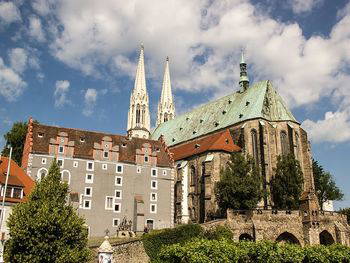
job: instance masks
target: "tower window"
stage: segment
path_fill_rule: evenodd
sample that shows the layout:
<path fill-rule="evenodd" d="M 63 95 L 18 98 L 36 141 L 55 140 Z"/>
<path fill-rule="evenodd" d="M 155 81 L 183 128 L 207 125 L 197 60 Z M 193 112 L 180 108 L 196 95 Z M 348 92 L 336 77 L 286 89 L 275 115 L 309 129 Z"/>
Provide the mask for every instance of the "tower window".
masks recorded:
<path fill-rule="evenodd" d="M 252 154 L 256 165 L 257 163 L 258 165 L 258 147 L 257 132 L 254 128 L 253 130 L 251 130 L 252 147 Z"/>
<path fill-rule="evenodd" d="M 136 108 L 136 124 L 139 125 L 140 123 L 140 113 L 141 115 L 140 109 L 140 105 L 138 104 Z"/>
<path fill-rule="evenodd" d="M 281 143 L 282 155 L 286 155 L 289 154 L 288 140 L 287 133 L 284 131 L 282 131 L 280 135 L 281 141 Z"/>

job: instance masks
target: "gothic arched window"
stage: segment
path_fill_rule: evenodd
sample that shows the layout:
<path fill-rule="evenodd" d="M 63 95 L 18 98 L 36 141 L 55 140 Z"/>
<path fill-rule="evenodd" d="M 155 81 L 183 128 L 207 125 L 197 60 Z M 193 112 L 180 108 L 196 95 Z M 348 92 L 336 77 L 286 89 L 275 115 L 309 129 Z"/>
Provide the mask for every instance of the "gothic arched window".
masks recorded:
<path fill-rule="evenodd" d="M 191 168 L 190 179 L 190 185 L 195 185 L 195 183 L 196 175 L 195 177 L 196 172 L 195 168 L 192 164 Z"/>
<path fill-rule="evenodd" d="M 136 125 L 139 125 L 140 123 L 140 105 L 138 104 L 136 108 Z"/>
<path fill-rule="evenodd" d="M 258 154 L 258 144 L 257 131 L 254 129 L 251 130 L 252 147 L 252 152 L 255 163 L 258 164 L 259 155 Z"/>
<path fill-rule="evenodd" d="M 43 168 L 42 168 L 38 170 L 37 176 L 37 180 L 40 181 L 46 176 L 48 172 L 47 169 Z"/>
<path fill-rule="evenodd" d="M 142 125 L 145 125 L 145 105 L 143 105 L 142 108 Z"/>
<path fill-rule="evenodd" d="M 285 131 L 281 131 L 280 138 L 281 136 L 281 143 L 282 155 L 287 155 L 289 153 L 288 140 L 287 133 Z"/>

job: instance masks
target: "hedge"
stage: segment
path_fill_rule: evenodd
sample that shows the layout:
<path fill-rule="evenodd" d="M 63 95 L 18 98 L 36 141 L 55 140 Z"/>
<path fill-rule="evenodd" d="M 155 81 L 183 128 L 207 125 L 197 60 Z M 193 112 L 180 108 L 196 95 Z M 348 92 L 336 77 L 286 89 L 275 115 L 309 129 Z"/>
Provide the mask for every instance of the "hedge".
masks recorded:
<path fill-rule="evenodd" d="M 157 259 L 161 248 L 166 245 L 176 244 L 177 243 L 182 244 L 196 237 L 203 237 L 204 231 L 200 225 L 196 224 L 187 224 L 185 225 L 181 225 L 172 229 L 154 230 L 147 234 L 142 237 L 143 243 L 145 250 L 149 257 L 153 260 Z"/>
<path fill-rule="evenodd" d="M 182 244 L 176 244 L 164 246 L 159 253 L 158 258 L 158 262 L 172 263 L 183 262 L 199 263 L 228 262 L 250 263 L 254 262 L 259 263 L 328 263 L 350 263 L 350 248 L 337 244 L 326 246 L 319 245 L 315 246 L 308 246 L 303 248 L 297 245 L 271 242 L 267 241 L 253 242 L 234 242 L 228 239 L 214 240 L 210 240 L 198 238 Z"/>

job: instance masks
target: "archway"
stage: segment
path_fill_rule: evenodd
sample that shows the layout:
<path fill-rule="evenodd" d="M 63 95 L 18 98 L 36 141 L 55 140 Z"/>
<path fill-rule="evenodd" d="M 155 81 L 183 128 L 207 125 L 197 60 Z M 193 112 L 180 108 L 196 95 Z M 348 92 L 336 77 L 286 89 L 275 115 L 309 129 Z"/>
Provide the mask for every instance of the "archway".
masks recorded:
<path fill-rule="evenodd" d="M 279 242 L 285 243 L 296 244 L 300 245 L 300 243 L 298 239 L 292 234 L 288 232 L 285 232 L 281 234 L 277 237 L 276 241 Z"/>
<path fill-rule="evenodd" d="M 244 233 L 239 236 L 239 241 L 254 241 L 254 239 L 250 234 Z"/>
<path fill-rule="evenodd" d="M 335 242 L 333 236 L 327 231 L 326 230 L 322 231 L 319 235 L 320 243 L 322 245 L 330 245 L 334 243 Z"/>

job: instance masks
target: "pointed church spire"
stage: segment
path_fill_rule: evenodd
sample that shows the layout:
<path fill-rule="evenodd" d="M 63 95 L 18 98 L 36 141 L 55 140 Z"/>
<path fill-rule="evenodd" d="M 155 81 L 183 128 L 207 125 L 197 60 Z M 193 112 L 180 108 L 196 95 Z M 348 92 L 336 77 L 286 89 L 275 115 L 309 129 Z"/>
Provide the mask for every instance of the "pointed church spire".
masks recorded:
<path fill-rule="evenodd" d="M 240 79 L 239 84 L 243 90 L 244 92 L 249 86 L 249 80 L 247 72 L 247 65 L 244 58 L 244 52 L 242 48 L 241 54 L 240 71 Z"/>
<path fill-rule="evenodd" d="M 164 75 L 160 100 L 158 106 L 157 126 L 162 123 L 172 119 L 175 117 L 175 107 L 172 94 L 171 85 L 169 66 L 169 57 L 166 58 L 166 59 Z"/>
<path fill-rule="evenodd" d="M 141 46 L 139 58 L 134 85 L 130 98 L 130 106 L 128 116 L 128 123 L 127 130 L 129 136 L 134 137 L 149 138 L 150 132 L 150 122 L 149 105 L 149 101 L 147 92 L 145 75 L 144 58 L 144 47 L 142 43 Z"/>

